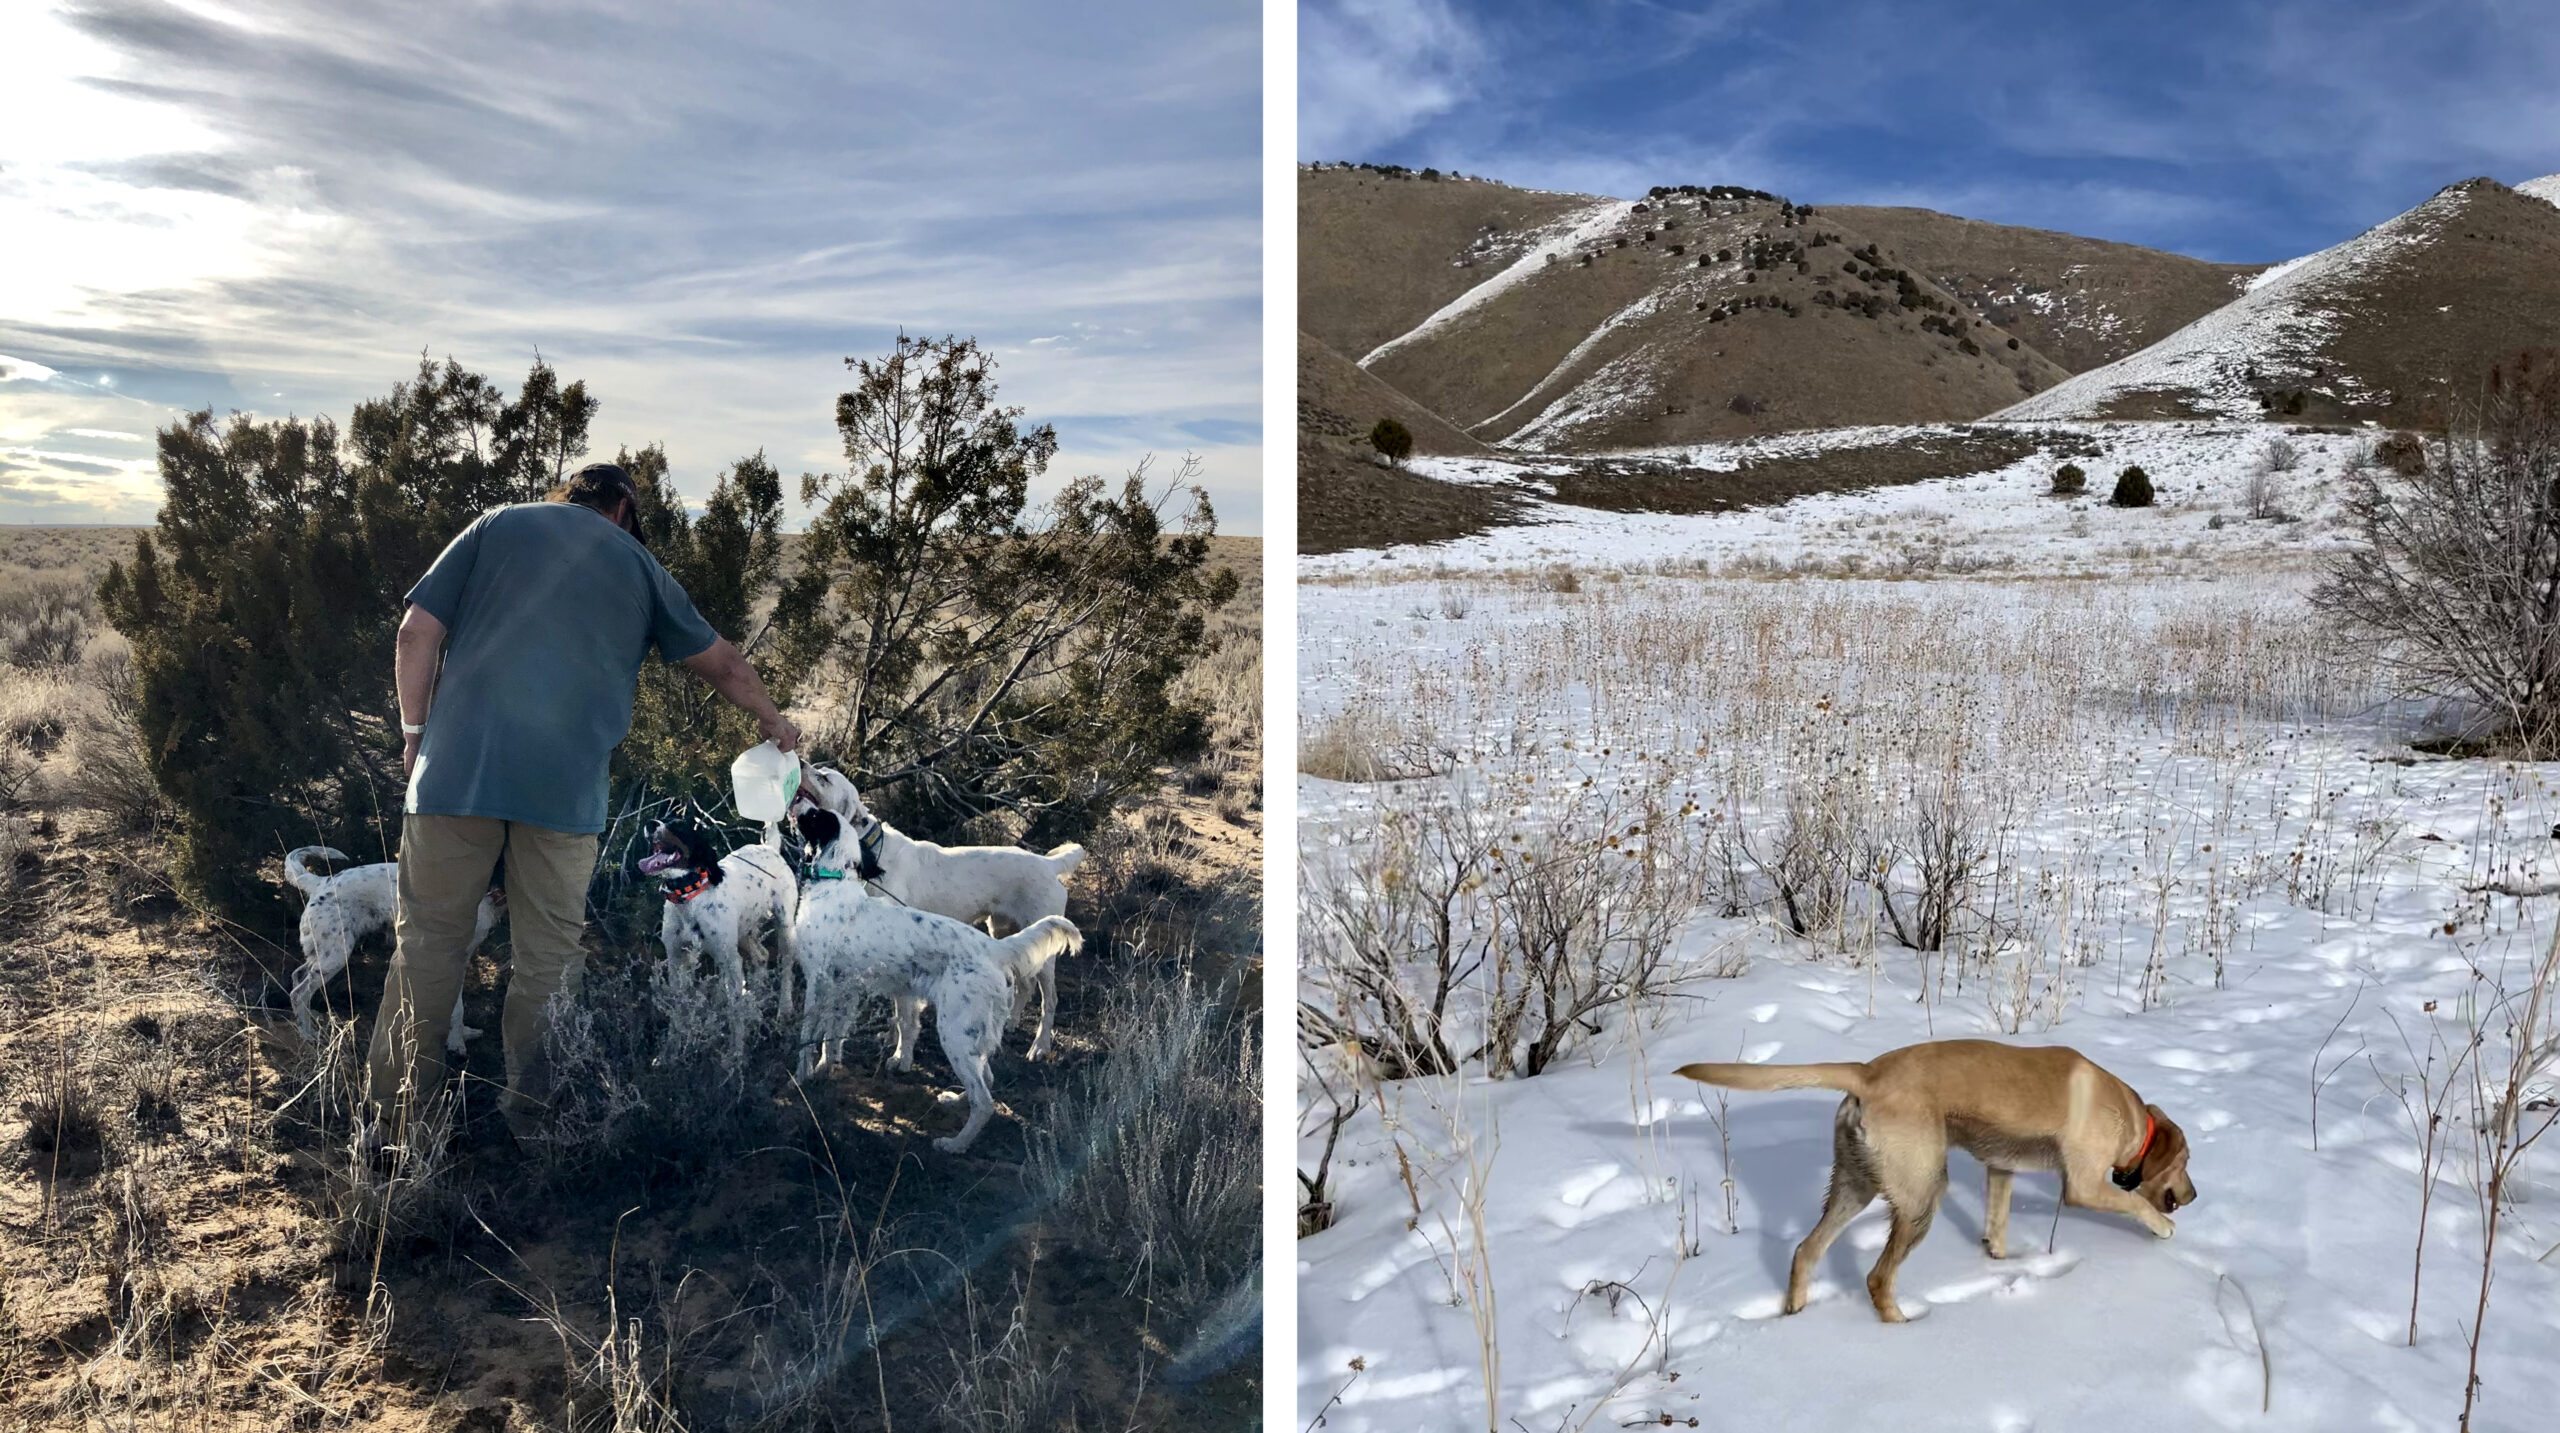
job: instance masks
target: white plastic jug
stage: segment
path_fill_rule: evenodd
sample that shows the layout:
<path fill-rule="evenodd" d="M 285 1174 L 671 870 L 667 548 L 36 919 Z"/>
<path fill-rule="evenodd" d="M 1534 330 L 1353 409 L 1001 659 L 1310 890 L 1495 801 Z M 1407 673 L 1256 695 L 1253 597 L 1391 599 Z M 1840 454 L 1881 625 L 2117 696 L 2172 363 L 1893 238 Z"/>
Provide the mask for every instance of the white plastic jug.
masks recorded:
<path fill-rule="evenodd" d="M 783 753 L 773 741 L 766 741 L 742 753 L 732 763 L 731 772 L 734 804 L 741 818 L 773 827 L 785 817 L 800 784 L 800 762 L 796 755 Z"/>

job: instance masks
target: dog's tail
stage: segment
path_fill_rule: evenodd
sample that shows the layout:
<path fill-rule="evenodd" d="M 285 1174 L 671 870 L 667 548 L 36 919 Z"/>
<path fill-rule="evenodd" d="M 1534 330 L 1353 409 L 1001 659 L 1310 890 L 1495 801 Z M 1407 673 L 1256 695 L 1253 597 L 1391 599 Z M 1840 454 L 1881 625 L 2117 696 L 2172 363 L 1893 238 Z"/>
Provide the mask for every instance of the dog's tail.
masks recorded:
<path fill-rule="evenodd" d="M 1075 843 L 1066 843 L 1052 849 L 1042 858 L 1050 863 L 1053 874 L 1062 880 L 1084 860 L 1087 854 L 1085 848 Z"/>
<path fill-rule="evenodd" d="M 348 858 L 338 850 L 324 846 L 307 846 L 289 851 L 284 858 L 284 867 L 287 881 L 298 889 L 308 899 L 325 887 L 330 876 L 310 868 L 308 861 L 313 858 L 344 863 Z"/>
<path fill-rule="evenodd" d="M 1676 1073 L 1690 1079 L 1728 1088 L 1753 1091 L 1771 1091 L 1810 1088 L 1832 1089 L 1863 1097 L 1868 1091 L 1867 1066 L 1855 1063 L 1761 1064 L 1719 1063 L 1695 1063 L 1680 1067 Z"/>
<path fill-rule="evenodd" d="M 1018 933 L 997 941 L 1008 962 L 1025 978 L 1035 976 L 1053 958 L 1078 951 L 1081 945 L 1081 933 L 1075 925 L 1062 916 L 1045 916 Z"/>

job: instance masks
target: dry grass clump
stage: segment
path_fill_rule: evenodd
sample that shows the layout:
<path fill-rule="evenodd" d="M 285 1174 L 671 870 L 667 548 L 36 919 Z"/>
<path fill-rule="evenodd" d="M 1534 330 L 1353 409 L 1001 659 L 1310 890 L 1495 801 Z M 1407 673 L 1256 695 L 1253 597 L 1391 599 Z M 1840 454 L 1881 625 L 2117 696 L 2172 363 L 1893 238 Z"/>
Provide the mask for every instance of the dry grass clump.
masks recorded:
<path fill-rule="evenodd" d="M 64 806 L 102 816 L 115 831 L 138 832 L 156 829 L 167 816 L 168 803 L 150 769 L 139 724 L 139 697 L 129 653 L 119 641 L 94 644 L 83 668 L 83 682 L 96 698 L 74 720 L 62 757 L 53 764 L 53 798 Z"/>
<path fill-rule="evenodd" d="M 20 1140 L 33 1168 L 48 1182 L 98 1173 L 108 1154 L 103 1114 L 84 1073 L 75 1066 L 67 1046 L 58 1048 L 51 1059 L 38 1061 L 33 1068 L 30 1097 L 19 1105 L 19 1114 L 26 1123 Z"/>
<path fill-rule="evenodd" d="M 78 661 L 101 622 L 93 584 L 70 574 L 16 572 L 0 578 L 0 662 L 25 669 L 44 670 L 69 667 Z"/>
<path fill-rule="evenodd" d="M 637 1169 L 702 1169 L 775 1138 L 769 1095 L 791 1065 L 797 1024 L 776 1018 L 771 970 L 750 966 L 746 1044 L 732 1041 L 731 1003 L 740 997 L 724 991 L 716 971 L 701 966 L 674 968 L 643 953 L 588 969 L 577 989 L 554 994 L 543 1037 L 554 1079 L 553 1118 L 524 1140 L 540 1180 L 560 1187 Z"/>
<path fill-rule="evenodd" d="M 1176 685 L 1176 695 L 1203 698 L 1209 707 L 1212 746 L 1238 752 L 1258 750 L 1261 741 L 1263 696 L 1263 645 L 1257 615 L 1253 625 L 1219 623 L 1219 648 L 1187 669 Z"/>
<path fill-rule="evenodd" d="M 1254 1269 L 1261 1190 L 1259 1123 L 1263 1092 L 1258 1021 L 1235 1003 L 1235 990 L 1210 987 L 1185 963 L 1171 970 L 1140 969 L 1108 994 L 1093 1034 L 1108 1055 L 1073 1078 L 1033 1128 L 1028 1178 L 1054 1227 L 1107 1261 L 1176 1322 L 1197 1315 Z"/>
<path fill-rule="evenodd" d="M 943 1426 L 958 1433 L 1030 1433 L 1049 1428 L 1068 1402 L 1064 1351 L 1052 1346 L 1043 1357 L 1028 1326 L 1028 1290 L 1020 1281 L 1012 1286 L 1013 1297 L 991 1342 L 986 1334 L 995 1321 L 978 1297 L 973 1282 L 962 1279 L 966 1330 L 965 1343 L 949 1350 L 950 1372 L 933 1407 Z"/>
<path fill-rule="evenodd" d="M 36 668 L 11 666 L 0 669 L 0 744 L 39 762 L 57 750 L 91 702 L 90 694 L 72 671 L 60 667 Z"/>
<path fill-rule="evenodd" d="M 26 665 L 13 659 L 0 664 L 0 808 L 18 802 L 101 815 L 114 830 L 145 830 L 157 824 L 166 805 L 144 759 L 129 649 L 114 633 L 86 627 L 70 658 Z M 0 636 L 0 655 L 9 655 L 7 639 Z"/>
<path fill-rule="evenodd" d="M 271 1140 L 306 1150 L 305 1166 L 319 1172 L 318 1211 L 330 1232 L 331 1252 L 342 1260 L 349 1286 L 363 1290 L 368 1311 L 380 1300 L 384 1264 L 416 1248 L 448 1244 L 463 1220 L 463 1191 L 455 1176 L 455 1147 L 462 1113 L 458 1097 L 448 1089 L 404 1104 L 387 1119 L 365 1099 L 365 1046 L 356 1022 L 332 1019 L 322 1039 L 306 1047 L 284 1074 L 291 1087 L 268 1119 Z"/>
<path fill-rule="evenodd" d="M 1365 783 L 1411 780 L 1447 770 L 1451 754 L 1408 725 L 1388 716 L 1375 704 L 1355 703 L 1324 719 L 1300 737 L 1298 766 L 1304 774 L 1336 782 Z"/>

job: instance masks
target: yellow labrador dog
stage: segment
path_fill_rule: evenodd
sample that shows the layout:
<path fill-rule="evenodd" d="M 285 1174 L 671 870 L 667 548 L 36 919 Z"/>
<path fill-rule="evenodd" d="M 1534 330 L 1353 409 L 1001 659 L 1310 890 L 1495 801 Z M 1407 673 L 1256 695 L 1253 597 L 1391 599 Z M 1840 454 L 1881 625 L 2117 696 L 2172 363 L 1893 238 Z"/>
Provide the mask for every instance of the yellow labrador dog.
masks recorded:
<path fill-rule="evenodd" d="M 2168 1215 L 2198 1198 L 2187 1173 L 2189 1146 L 2179 1126 L 2122 1082 L 2076 1051 L 2062 1047 L 2024 1048 L 1977 1040 L 1949 1040 L 1906 1047 L 1867 1062 L 1778 1065 L 1703 1063 L 1682 1066 L 1679 1075 L 1739 1090 L 1832 1089 L 1847 1093 L 1834 1119 L 1834 1161 L 1824 1213 L 1794 1253 L 1784 1313 L 1806 1307 L 1810 1276 L 1833 1239 L 1881 1192 L 1893 1216 L 1888 1241 L 1866 1284 L 1881 1319 L 1904 1321 L 1893 1294 L 1897 1269 L 1930 1228 L 1947 1183 L 1946 1152 L 1950 1144 L 1968 1150 L 1986 1167 L 1984 1246 L 1992 1258 L 2004 1258 L 2012 1179 L 2017 1170 L 2059 1171 L 2065 1204 L 2130 1215 L 2162 1239 L 2175 1233 Z"/>

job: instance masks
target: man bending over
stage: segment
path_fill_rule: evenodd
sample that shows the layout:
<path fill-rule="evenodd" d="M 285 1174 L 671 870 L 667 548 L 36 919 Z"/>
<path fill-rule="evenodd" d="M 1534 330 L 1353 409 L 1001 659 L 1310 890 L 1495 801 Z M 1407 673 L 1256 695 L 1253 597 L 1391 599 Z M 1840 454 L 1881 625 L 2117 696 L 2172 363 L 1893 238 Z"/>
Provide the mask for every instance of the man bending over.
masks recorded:
<path fill-rule="evenodd" d="M 475 909 L 503 856 L 513 952 L 502 1025 L 507 1082 L 500 1108 L 519 1137 L 538 1129 L 551 1091 L 541 1032 L 546 1001 L 578 981 L 586 894 L 607 812 L 609 755 L 629 729 L 639 667 L 651 644 L 756 718 L 761 735 L 792 751 L 798 738 L 742 655 L 703 621 L 686 593 L 638 539 L 637 489 L 621 467 L 601 462 L 582 469 L 547 501 L 491 509 L 458 535 L 411 590 L 397 638 L 397 684 L 408 784 L 399 860 L 395 951 L 369 1051 L 368 1091 L 398 1126 L 410 1106 L 441 1089 L 446 1030 L 462 980 Z"/>

